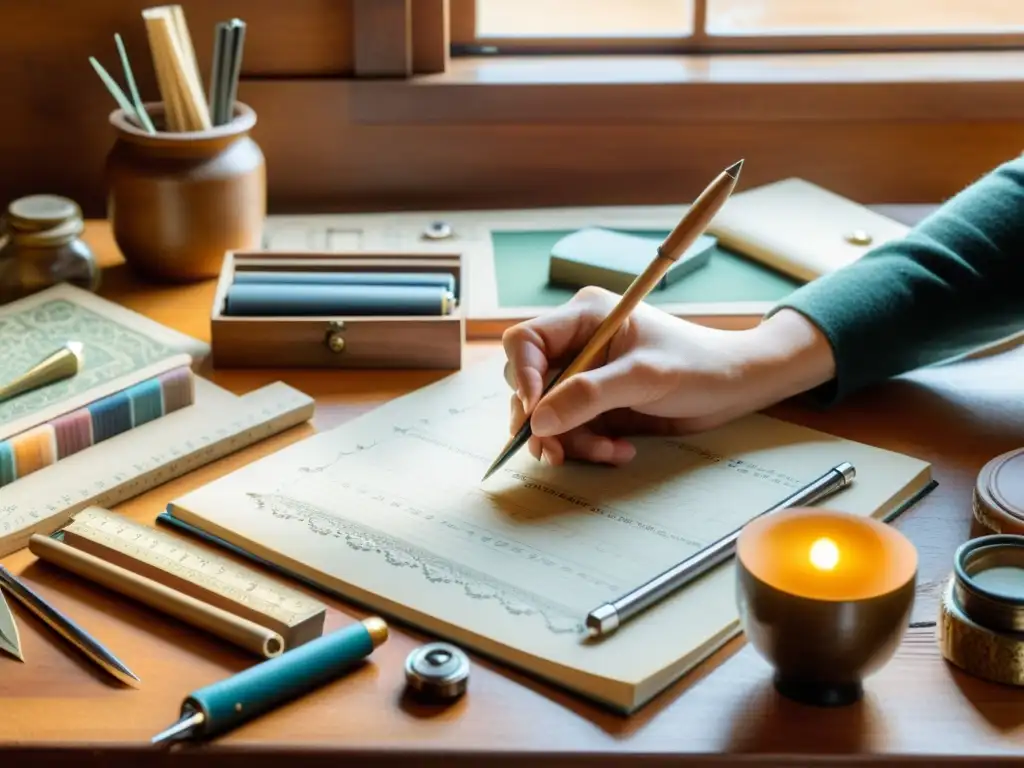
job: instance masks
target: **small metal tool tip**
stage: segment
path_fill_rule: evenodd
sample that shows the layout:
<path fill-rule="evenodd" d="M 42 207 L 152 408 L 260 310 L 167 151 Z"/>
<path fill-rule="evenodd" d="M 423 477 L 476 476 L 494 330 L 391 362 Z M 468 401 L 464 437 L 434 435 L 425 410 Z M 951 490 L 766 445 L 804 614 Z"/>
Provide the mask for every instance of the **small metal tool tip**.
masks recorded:
<path fill-rule="evenodd" d="M 0 649 L 11 656 L 13 658 L 23 663 L 25 661 L 19 646 L 13 643 L 8 642 L 1 634 L 0 636 Z"/>
<path fill-rule="evenodd" d="M 151 739 L 151 744 L 158 744 L 189 735 L 190 731 L 204 722 L 205 718 L 202 712 L 194 712 L 184 716 L 176 723 L 158 734 Z"/>
<path fill-rule="evenodd" d="M 123 667 L 120 674 L 116 675 L 126 684 L 135 688 L 140 688 L 142 684 L 141 679 L 136 675 L 130 671 L 127 667 Z"/>
<path fill-rule="evenodd" d="M 726 173 L 733 178 L 738 178 L 741 169 L 745 160 L 741 159 L 726 169 Z"/>
<path fill-rule="evenodd" d="M 606 635 L 613 632 L 618 628 L 620 621 L 618 613 L 613 605 L 606 603 L 591 611 L 586 617 L 585 624 L 589 633 L 593 637 Z"/>

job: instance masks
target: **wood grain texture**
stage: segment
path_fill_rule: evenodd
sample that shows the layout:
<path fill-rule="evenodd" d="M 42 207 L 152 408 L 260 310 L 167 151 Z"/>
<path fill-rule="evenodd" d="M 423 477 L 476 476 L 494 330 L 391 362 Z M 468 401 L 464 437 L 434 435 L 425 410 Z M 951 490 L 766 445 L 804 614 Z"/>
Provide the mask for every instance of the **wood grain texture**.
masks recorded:
<path fill-rule="evenodd" d="M 976 766 L 1017 757 L 1024 748 L 1023 691 L 973 678 L 943 661 L 936 640 L 937 588 L 948 576 L 955 548 L 971 534 L 970 492 L 977 471 L 993 455 L 1024 443 L 1024 418 L 1015 384 L 1024 372 L 1024 349 L 984 359 L 931 369 L 866 390 L 835 409 L 815 412 L 787 402 L 770 412 L 851 439 L 901 451 L 933 462 L 938 488 L 894 523 L 916 544 L 922 559 L 916 620 L 930 623 L 910 630 L 892 662 L 868 681 L 865 700 L 847 709 L 811 709 L 779 698 L 772 690 L 768 665 L 740 641 L 734 642 L 631 719 L 611 715 L 476 656 L 468 695 L 450 708 L 430 708 L 403 698 L 402 660 L 425 637 L 411 629 L 396 626 L 388 642 L 359 671 L 208 746 L 170 752 L 158 759 L 161 765 L 268 767 L 301 756 L 303 766 L 337 765 L 340 759 L 361 766 L 448 766 L 571 765 L 800 766 L 827 760 L 832 764 Z M 176 719 L 181 698 L 193 689 L 246 667 L 247 656 L 196 631 L 41 567 L 24 551 L 3 562 L 124 658 L 143 679 L 143 689 L 128 694 L 112 686 L 53 641 L 46 629 L 19 611 L 26 664 L 0 658 L 0 758 L 6 766 L 31 754 L 51 765 L 135 766 L 148 754 L 147 738 Z M 206 371 L 215 382 L 240 393 L 277 379 L 301 388 L 318 400 L 313 426 L 324 430 L 445 374 L 431 371 Z M 87 236 L 107 268 L 104 293 L 182 331 L 208 339 L 212 282 L 169 288 L 148 286 L 125 272 L 105 226 L 90 223 Z M 311 433 L 302 426 L 125 503 L 116 511 L 150 522 L 168 500 Z M 327 632 L 365 614 L 356 608 L 328 598 Z M 467 363 L 501 353 L 498 344 L 468 344 Z"/>
<path fill-rule="evenodd" d="M 412 0 L 351 0 L 353 5 L 354 72 L 357 77 L 409 77 L 413 72 Z"/>
<path fill-rule="evenodd" d="M 746 161 L 740 189 L 797 175 L 860 202 L 921 202 L 947 198 L 994 166 L 1021 151 L 1021 130 L 1017 120 L 916 123 L 906 122 L 779 121 L 757 124 L 745 121 L 692 122 L 620 125 L 580 124 L 571 125 L 355 124 L 350 111 L 351 83 L 329 80 L 243 81 L 238 98 L 253 107 L 259 119 L 252 134 L 267 159 L 268 209 L 274 213 L 517 207 L 564 205 L 666 204 L 678 202 L 739 155 Z M 0 150 L 4 150 L 5 172 L 0 178 L 0 198 L 46 191 L 75 198 L 91 216 L 106 215 L 102 164 L 115 136 L 107 120 L 110 106 L 102 93 L 91 93 L 88 81 L 79 90 L 60 88 L 62 104 L 74 103 L 75 143 L 67 143 L 64 122 L 44 115 L 23 121 L 9 120 L 0 128 Z"/>
<path fill-rule="evenodd" d="M 412 35 L 412 68 L 414 74 L 437 74 L 446 72 L 450 59 L 450 11 L 449 0 L 414 0 L 411 9 Z"/>
<path fill-rule="evenodd" d="M 660 60 L 645 83 L 626 89 L 582 81 L 571 59 L 560 77 L 575 88 L 459 91 L 466 75 L 463 60 L 439 100 L 430 99 L 434 85 L 410 92 L 360 91 L 355 83 L 351 0 L 193 0 L 184 3 L 201 73 L 209 78 L 215 21 L 237 16 L 248 22 L 240 99 L 257 110 L 256 138 L 267 157 L 271 212 L 479 207 L 513 207 L 537 205 L 674 203 L 738 155 L 747 158 L 743 183 L 754 185 L 796 174 L 863 202 L 914 202 L 943 199 L 1021 148 L 1020 52 L 1008 51 L 997 67 L 969 63 L 986 59 L 952 57 L 948 76 L 938 77 L 913 58 L 855 57 L 831 69 L 812 53 L 791 62 L 793 90 L 773 85 L 751 92 L 741 78 L 777 71 L 741 56 Z M 86 60 L 91 54 L 120 78 L 113 34 L 122 34 L 144 100 L 158 98 L 141 14 L 146 0 L 37 0 L 0 0 L 0 18 L 19 34 L 9 36 L 0 52 L 0 72 L 8 108 L 0 125 L 0 201 L 43 191 L 71 196 L 92 216 L 106 216 L 103 161 L 115 137 L 107 119 L 115 105 Z M 665 86 L 687 67 L 740 82 L 711 98 L 703 86 L 688 91 Z M 868 84 L 832 91 L 813 82 L 834 72 L 840 80 L 905 78 L 907 87 Z M 488 67 L 474 76 L 499 82 L 540 64 L 531 56 L 512 61 L 513 71 Z M 607 81 L 623 76 L 619 59 L 602 59 L 597 69 Z M 519 92 L 520 104 L 494 97 Z M 795 87 L 807 79 L 811 92 Z"/>

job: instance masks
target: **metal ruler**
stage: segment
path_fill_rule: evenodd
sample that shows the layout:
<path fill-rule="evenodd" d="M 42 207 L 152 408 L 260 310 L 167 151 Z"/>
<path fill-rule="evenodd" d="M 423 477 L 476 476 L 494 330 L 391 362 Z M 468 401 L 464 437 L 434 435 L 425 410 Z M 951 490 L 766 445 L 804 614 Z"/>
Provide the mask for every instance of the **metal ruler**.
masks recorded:
<path fill-rule="evenodd" d="M 88 506 L 110 507 L 312 418 L 315 402 L 309 396 L 279 381 L 239 397 L 197 376 L 194 404 L 86 449 L 0 489 L 0 558 L 25 546 L 33 533 L 51 534 L 65 524 L 74 513 Z"/>
<path fill-rule="evenodd" d="M 279 632 L 289 648 L 321 635 L 327 608 L 322 603 L 246 565 L 241 564 L 179 536 L 98 507 L 87 507 L 77 513 L 58 535 L 71 547 L 87 552 L 114 564 Z"/>

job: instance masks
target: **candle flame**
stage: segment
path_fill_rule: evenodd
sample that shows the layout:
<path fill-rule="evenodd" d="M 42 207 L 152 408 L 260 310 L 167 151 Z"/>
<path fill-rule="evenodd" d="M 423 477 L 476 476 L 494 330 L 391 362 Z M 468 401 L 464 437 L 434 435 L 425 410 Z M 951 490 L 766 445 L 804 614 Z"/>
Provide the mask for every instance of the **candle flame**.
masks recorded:
<path fill-rule="evenodd" d="M 837 546 L 831 539 L 823 537 L 815 541 L 810 548 L 809 556 L 811 564 L 816 568 L 820 570 L 827 571 L 834 569 L 838 562 L 839 558 L 839 550 Z"/>

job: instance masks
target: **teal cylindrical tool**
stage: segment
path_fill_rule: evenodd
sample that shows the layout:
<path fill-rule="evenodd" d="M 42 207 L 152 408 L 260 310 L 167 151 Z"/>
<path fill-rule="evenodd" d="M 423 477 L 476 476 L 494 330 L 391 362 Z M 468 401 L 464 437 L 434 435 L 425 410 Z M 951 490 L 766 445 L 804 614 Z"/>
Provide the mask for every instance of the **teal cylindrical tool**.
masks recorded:
<path fill-rule="evenodd" d="M 371 617 L 347 627 L 306 643 L 226 679 L 194 691 L 183 702 L 179 721 L 152 739 L 154 744 L 181 738 L 208 738 L 228 731 L 296 697 L 311 691 L 333 679 L 367 656 L 388 638 L 387 624 L 379 617 Z"/>
<path fill-rule="evenodd" d="M 323 272 L 310 271 L 306 272 L 258 270 L 252 271 L 236 271 L 233 280 L 234 285 L 249 284 L 292 285 L 356 285 L 407 286 L 432 286 L 441 288 L 454 294 L 456 290 L 455 275 L 450 273 L 366 272 L 347 272 L 343 271 Z"/>
<path fill-rule="evenodd" d="M 224 313 L 233 316 L 399 316 L 450 315 L 454 300 L 453 294 L 439 286 L 413 285 L 355 285 L 235 283 L 227 290 L 224 303 Z"/>

